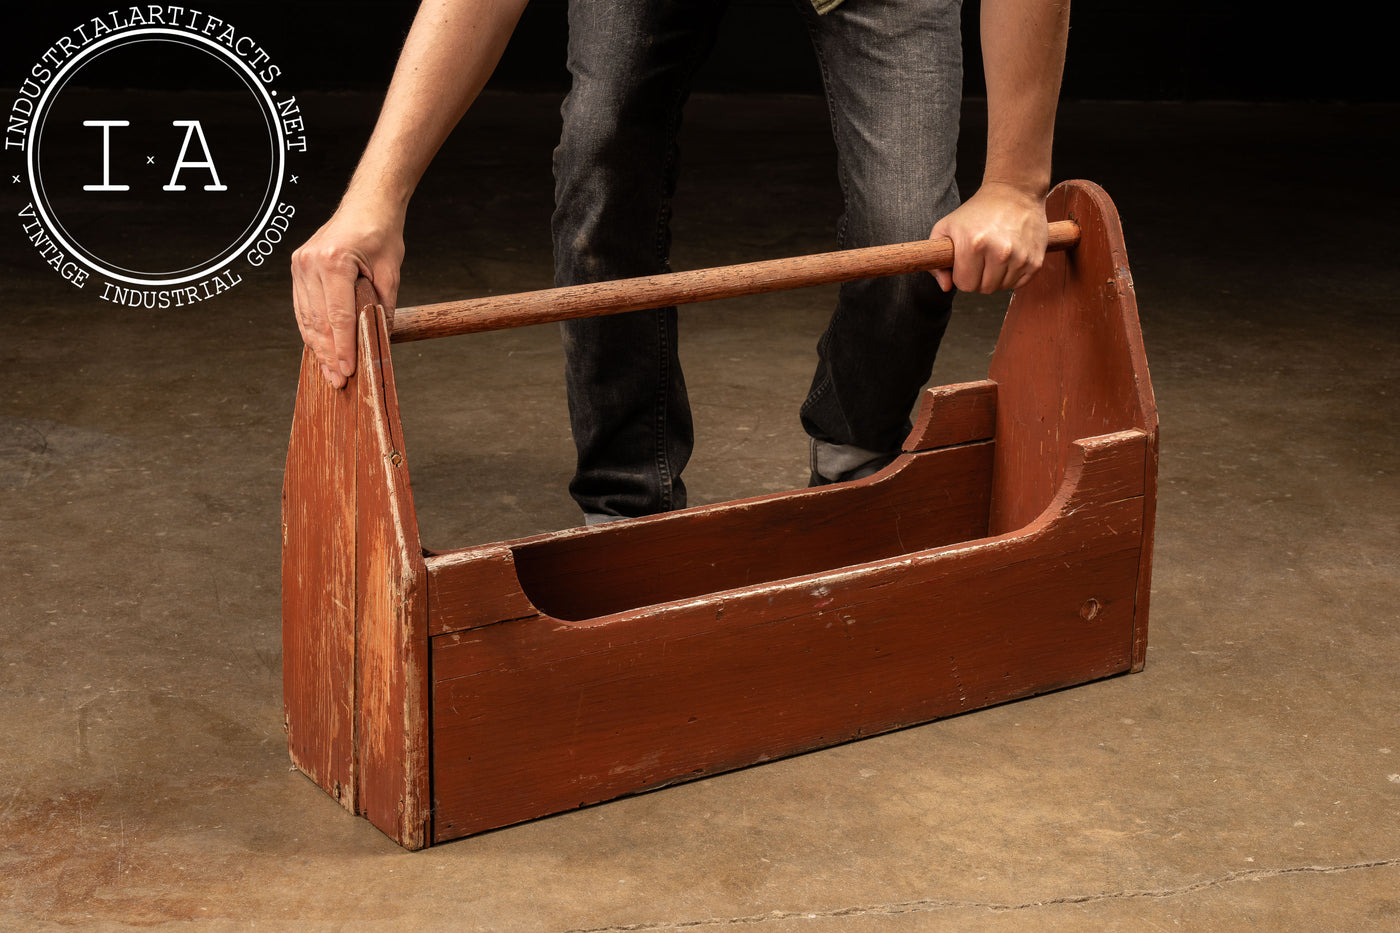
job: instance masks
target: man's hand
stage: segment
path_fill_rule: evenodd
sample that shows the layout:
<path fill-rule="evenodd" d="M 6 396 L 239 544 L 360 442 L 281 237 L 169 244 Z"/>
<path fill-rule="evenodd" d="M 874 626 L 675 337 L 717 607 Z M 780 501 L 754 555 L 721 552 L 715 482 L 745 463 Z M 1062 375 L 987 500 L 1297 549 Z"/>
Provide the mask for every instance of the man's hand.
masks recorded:
<path fill-rule="evenodd" d="M 1009 184 L 985 182 L 971 198 L 932 227 L 931 237 L 950 237 L 954 246 L 954 265 L 952 269 L 933 270 L 933 274 L 944 292 L 955 286 L 961 291 L 988 294 L 998 290 L 1019 288 L 1026 284 L 1042 265 L 1047 245 L 1047 224 L 1043 197 Z"/>
<path fill-rule="evenodd" d="M 391 323 L 396 300 L 401 265 L 404 254 L 402 213 L 364 208 L 352 202 L 344 202 L 331 219 L 292 255 L 293 295 L 296 316 L 303 340 L 315 352 L 325 378 L 334 388 L 341 388 L 356 367 L 356 332 L 355 281 L 361 274 L 371 281 Z"/>
<path fill-rule="evenodd" d="M 1042 265 L 1047 241 L 1044 199 L 1049 187 L 1054 122 L 1069 26 L 1069 0 L 983 0 L 981 7 L 981 37 L 987 87 L 988 115 L 987 153 L 982 185 L 966 203 L 933 226 L 932 236 L 949 236 L 954 242 L 954 269 L 933 272 L 942 288 L 985 293 L 1024 286 Z"/>
<path fill-rule="evenodd" d="M 354 283 L 360 274 L 370 279 L 392 322 L 404 250 L 403 231 L 408 201 L 432 158 L 481 89 L 499 59 L 524 6 L 526 0 L 422 0 L 403 49 L 373 133 L 336 214 L 293 255 L 294 305 L 302 337 L 316 354 L 326 380 L 339 389 L 356 368 Z"/>

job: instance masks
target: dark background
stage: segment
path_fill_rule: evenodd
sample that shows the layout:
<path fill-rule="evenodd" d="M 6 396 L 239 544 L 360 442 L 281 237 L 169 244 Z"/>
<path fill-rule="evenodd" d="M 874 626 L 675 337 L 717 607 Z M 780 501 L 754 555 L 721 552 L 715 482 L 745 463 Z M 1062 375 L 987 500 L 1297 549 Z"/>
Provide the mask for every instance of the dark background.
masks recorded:
<path fill-rule="evenodd" d="M 1382 44 L 1384 33 L 1365 11 L 1382 5 L 1353 4 L 1315 5 L 1307 16 L 1282 12 L 1285 5 L 1205 0 L 1073 0 L 1070 48 L 1062 96 L 1070 100 L 1395 101 L 1397 87 Z M 310 0 L 306 2 L 208 2 L 196 7 L 223 16 L 243 33 L 254 35 L 287 72 L 290 85 L 308 90 L 363 89 L 384 87 L 417 5 L 409 0 Z M 820 89 L 807 39 L 790 0 L 733 0 L 720 42 L 696 89 L 706 91 L 814 92 Z M 499 89 L 540 90 L 565 88 L 564 53 L 567 0 L 532 0 L 492 84 Z M 87 16 L 126 5 L 82 3 L 27 4 L 3 35 L 5 71 L 0 83 L 13 87 L 51 41 Z M 968 37 L 967 94 L 977 96 L 982 90 L 976 38 L 978 2 L 970 0 L 964 6 L 964 30 Z"/>

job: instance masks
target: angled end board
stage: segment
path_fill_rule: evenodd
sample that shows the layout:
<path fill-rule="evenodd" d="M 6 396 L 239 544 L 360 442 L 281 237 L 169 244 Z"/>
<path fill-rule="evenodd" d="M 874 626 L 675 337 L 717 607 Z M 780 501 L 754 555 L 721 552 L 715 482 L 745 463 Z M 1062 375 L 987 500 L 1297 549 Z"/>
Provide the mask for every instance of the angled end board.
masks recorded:
<path fill-rule="evenodd" d="M 356 300 L 370 311 L 359 318 L 357 373 L 341 392 L 328 387 L 310 350 L 304 352 L 283 491 L 283 651 L 285 724 L 293 764 L 352 812 L 363 815 L 406 848 L 421 848 L 431 841 L 429 701 L 426 573 L 409 486 L 385 324 L 367 284 L 362 283 Z"/>
<path fill-rule="evenodd" d="M 1090 182 L 1068 182 L 1051 193 L 1049 216 L 1078 224 L 1078 247 L 1048 256 L 1044 270 L 1012 300 L 987 381 L 929 390 L 903 455 L 870 479 L 425 556 L 417 536 L 388 343 L 426 335 L 427 314 L 404 310 L 391 333 L 368 288 L 361 294 L 360 368 L 346 391 L 326 388 L 309 353 L 303 363 L 284 494 L 284 673 L 288 735 L 294 763 L 320 786 L 409 849 L 1140 668 L 1145 654 L 1157 464 L 1157 422 L 1121 231 L 1110 200 Z"/>

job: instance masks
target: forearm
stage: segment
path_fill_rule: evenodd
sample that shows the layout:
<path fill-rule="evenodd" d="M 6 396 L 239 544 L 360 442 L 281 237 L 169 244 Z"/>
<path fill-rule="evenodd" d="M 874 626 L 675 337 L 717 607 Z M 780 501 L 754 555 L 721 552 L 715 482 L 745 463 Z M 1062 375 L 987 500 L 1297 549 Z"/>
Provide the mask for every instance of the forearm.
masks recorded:
<path fill-rule="evenodd" d="M 1024 286 L 1042 265 L 1047 240 L 1044 200 L 1049 188 L 1054 124 L 1068 33 L 1069 0 L 982 0 L 981 31 L 988 104 L 987 154 L 982 185 L 970 199 L 934 225 L 932 235 L 951 237 L 955 246 L 953 269 L 933 271 L 942 288 L 984 292 Z"/>
<path fill-rule="evenodd" d="M 1051 155 L 1055 115 L 1065 58 L 1069 21 L 1069 0 L 982 0 L 980 28 L 988 99 L 988 136 L 983 185 L 1009 185 L 1028 195 L 1044 197 L 1051 179 Z"/>
<path fill-rule="evenodd" d="M 485 84 L 495 67 L 525 5 L 525 0 L 425 0 L 419 9 L 403 49 L 373 133 L 350 184 L 344 199 L 402 214 L 416 186 L 439 148 Z"/>
<path fill-rule="evenodd" d="M 522 11 L 526 0 L 423 0 L 403 50 L 373 134 L 334 216 L 292 254 L 293 302 L 303 339 L 316 355 L 328 384 L 340 389 L 355 369 L 355 284 L 358 276 L 367 277 L 390 313 L 396 304 L 401 262 L 404 254 L 403 229 L 408 201 L 434 155 L 490 76 Z"/>

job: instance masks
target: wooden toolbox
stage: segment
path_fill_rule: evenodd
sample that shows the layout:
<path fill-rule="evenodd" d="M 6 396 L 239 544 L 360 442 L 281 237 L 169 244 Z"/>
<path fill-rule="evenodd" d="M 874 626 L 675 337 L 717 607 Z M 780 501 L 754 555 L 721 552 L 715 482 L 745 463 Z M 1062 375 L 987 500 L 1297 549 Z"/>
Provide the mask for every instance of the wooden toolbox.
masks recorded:
<path fill-rule="evenodd" d="M 403 310 L 390 328 L 362 282 L 358 372 L 340 392 L 327 387 L 309 350 L 303 360 L 283 493 L 283 608 L 286 729 L 293 763 L 327 792 L 409 849 L 1141 668 L 1145 654 L 1157 467 L 1157 420 L 1120 224 L 1108 196 L 1089 182 L 1066 182 L 1052 192 L 1047 208 L 1056 247 L 1033 282 L 1014 293 L 986 381 L 930 389 L 900 458 L 871 478 L 440 553 L 424 553 L 418 534 L 390 355 L 391 342 L 947 265 L 950 246 L 933 241 Z"/>

